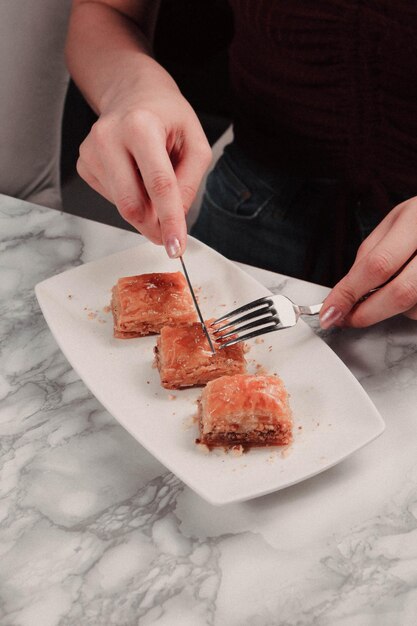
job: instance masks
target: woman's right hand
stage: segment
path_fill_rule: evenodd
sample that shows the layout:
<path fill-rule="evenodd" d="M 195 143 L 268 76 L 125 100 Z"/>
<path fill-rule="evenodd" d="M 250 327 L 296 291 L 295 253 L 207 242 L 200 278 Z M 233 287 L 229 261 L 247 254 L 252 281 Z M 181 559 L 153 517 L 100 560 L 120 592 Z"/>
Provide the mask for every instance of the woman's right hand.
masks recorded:
<path fill-rule="evenodd" d="M 150 57 L 147 62 L 151 84 L 147 85 L 146 76 L 141 75 L 140 81 L 131 80 L 127 83 L 125 76 L 115 83 L 103 99 L 99 118 L 80 147 L 80 154 L 77 164 L 77 171 L 90 186 L 116 206 L 123 218 L 154 243 L 164 245 L 170 258 L 175 258 L 184 252 L 186 244 L 186 227 L 185 216 L 195 196 L 202 178 L 211 160 L 211 149 L 195 113 L 167 72 Z"/>

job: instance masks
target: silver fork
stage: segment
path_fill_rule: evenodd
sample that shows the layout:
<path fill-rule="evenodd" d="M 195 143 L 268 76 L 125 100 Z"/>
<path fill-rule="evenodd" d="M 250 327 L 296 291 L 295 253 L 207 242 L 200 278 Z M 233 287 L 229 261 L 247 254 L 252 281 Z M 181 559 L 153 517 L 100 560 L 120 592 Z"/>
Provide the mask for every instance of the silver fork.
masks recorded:
<path fill-rule="evenodd" d="M 323 303 L 311 305 L 300 305 L 296 304 L 286 296 L 279 294 L 264 297 L 248 303 L 232 311 L 213 321 L 210 325 L 214 337 L 220 349 L 267 333 L 285 329 L 295 326 L 301 316 L 308 316 L 317 315 L 321 310 Z M 400 269 L 394 276 L 378 287 L 371 289 L 358 300 L 357 304 L 366 300 L 369 296 L 378 291 L 400 273 Z M 258 329 L 244 335 L 237 334 L 252 328 Z M 251 311 L 235 319 L 235 316 L 247 311 Z M 240 326 L 235 326 L 244 322 L 249 322 Z M 217 325 L 222 322 L 226 322 L 221 326 Z M 232 338 L 225 342 L 228 337 Z"/>
<path fill-rule="evenodd" d="M 267 333 L 294 327 L 301 315 L 317 315 L 322 307 L 322 303 L 309 306 L 295 304 L 286 296 L 280 294 L 263 297 L 248 303 L 222 316 L 211 323 L 212 333 L 220 349 Z M 257 329 L 242 335 L 240 333 L 252 329 Z"/>

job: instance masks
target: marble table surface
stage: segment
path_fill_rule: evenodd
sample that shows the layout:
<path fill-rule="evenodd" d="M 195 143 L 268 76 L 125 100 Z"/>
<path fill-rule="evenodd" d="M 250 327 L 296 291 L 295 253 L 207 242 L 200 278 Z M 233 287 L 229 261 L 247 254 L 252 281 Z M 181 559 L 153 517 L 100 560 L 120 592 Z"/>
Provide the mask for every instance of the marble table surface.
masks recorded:
<path fill-rule="evenodd" d="M 215 507 L 202 500 L 151 456 L 108 414 L 74 373 L 49 332 L 34 295 L 34 285 L 45 278 L 85 262 L 137 245 L 140 236 L 0 195 L 0 598 L 0 625 L 5 626 L 130 625 L 151 626 L 415 626 L 417 622 L 417 323 L 399 317 L 365 330 L 330 331 L 321 335 L 364 386 L 386 422 L 385 434 L 337 466 L 293 487 L 244 503 Z M 247 270 L 269 288 L 304 302 L 320 301 L 327 289 L 253 268 Z"/>

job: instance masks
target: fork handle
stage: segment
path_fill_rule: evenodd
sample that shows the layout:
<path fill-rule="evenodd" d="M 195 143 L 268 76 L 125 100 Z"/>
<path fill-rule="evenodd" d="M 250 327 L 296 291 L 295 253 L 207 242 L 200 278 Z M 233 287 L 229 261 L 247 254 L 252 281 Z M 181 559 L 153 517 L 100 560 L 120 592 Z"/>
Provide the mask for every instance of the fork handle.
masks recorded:
<path fill-rule="evenodd" d="M 322 307 L 323 303 L 319 303 L 321 304 L 310 305 L 312 306 L 302 305 L 297 305 L 298 313 L 300 315 L 315 315 L 319 313 Z"/>
<path fill-rule="evenodd" d="M 298 315 L 315 315 L 319 313 L 324 303 L 309 306 L 305 305 L 296 305 Z M 392 278 L 387 281 L 381 285 L 368 291 L 367 293 L 358 300 L 357 304 L 364 302 L 369 296 L 378 291 L 389 282 L 393 279 Z"/>

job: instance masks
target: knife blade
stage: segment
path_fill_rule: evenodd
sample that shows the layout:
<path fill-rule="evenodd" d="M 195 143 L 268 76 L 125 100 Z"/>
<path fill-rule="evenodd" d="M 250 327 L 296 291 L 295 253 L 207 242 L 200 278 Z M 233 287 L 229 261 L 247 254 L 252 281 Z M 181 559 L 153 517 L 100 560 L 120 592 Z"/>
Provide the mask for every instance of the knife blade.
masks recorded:
<path fill-rule="evenodd" d="M 190 291 L 197 313 L 204 332 L 208 341 L 212 354 L 215 354 L 215 350 L 211 339 L 201 313 L 194 291 L 182 256 L 181 255 L 180 259 L 184 273 L 186 279 L 189 287 Z"/>

